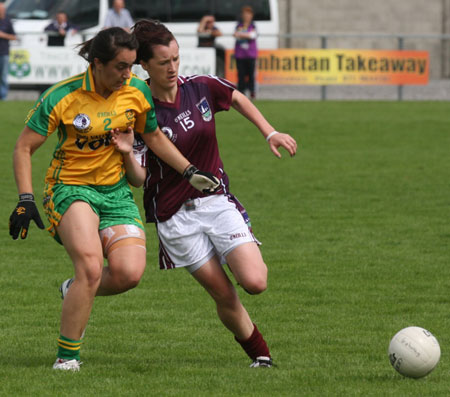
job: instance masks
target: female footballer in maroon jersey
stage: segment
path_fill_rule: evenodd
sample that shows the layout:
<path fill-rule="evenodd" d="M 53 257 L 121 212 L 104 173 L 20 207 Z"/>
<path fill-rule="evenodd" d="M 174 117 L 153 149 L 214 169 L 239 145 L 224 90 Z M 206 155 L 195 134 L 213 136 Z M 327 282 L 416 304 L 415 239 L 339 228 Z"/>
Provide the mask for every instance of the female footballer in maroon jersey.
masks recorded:
<path fill-rule="evenodd" d="M 163 25 L 156 21 L 143 20 L 136 23 L 133 30 L 139 42 L 137 60 L 150 76 L 149 83 L 153 96 L 158 124 L 183 155 L 203 170 L 213 174 L 220 180 L 220 188 L 211 196 L 195 190 L 174 170 L 159 159 L 142 142 L 135 145 L 136 164 L 130 166 L 137 167 L 140 162 L 144 187 L 144 204 L 147 222 L 156 222 L 160 244 L 160 267 L 166 269 L 170 268 L 185 267 L 215 300 L 219 317 L 252 360 L 251 367 L 272 366 L 272 360 L 266 342 L 250 318 L 230 280 L 221 266 L 221 262 L 227 263 L 238 283 L 250 294 L 259 294 L 267 288 L 267 269 L 258 247 L 258 242 L 251 231 L 246 211 L 235 197 L 229 192 L 227 176 L 220 158 L 215 128 L 215 113 L 233 107 L 253 123 L 267 140 L 272 151 L 277 157 L 281 157 L 278 148 L 282 145 L 292 157 L 298 148 L 296 142 L 290 135 L 276 132 L 247 97 L 242 94 L 228 81 L 214 76 L 179 76 L 179 47 L 172 33 Z M 113 143 L 120 145 L 118 139 L 114 138 Z"/>

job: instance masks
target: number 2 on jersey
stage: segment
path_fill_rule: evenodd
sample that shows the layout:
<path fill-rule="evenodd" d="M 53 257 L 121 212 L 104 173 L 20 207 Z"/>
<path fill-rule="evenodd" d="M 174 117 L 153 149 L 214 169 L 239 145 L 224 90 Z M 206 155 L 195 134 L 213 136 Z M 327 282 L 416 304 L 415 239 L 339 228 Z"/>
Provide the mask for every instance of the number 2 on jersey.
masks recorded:
<path fill-rule="evenodd" d="M 110 118 L 107 118 L 103 120 L 104 127 L 104 131 L 108 131 L 110 130 L 111 120 Z"/>

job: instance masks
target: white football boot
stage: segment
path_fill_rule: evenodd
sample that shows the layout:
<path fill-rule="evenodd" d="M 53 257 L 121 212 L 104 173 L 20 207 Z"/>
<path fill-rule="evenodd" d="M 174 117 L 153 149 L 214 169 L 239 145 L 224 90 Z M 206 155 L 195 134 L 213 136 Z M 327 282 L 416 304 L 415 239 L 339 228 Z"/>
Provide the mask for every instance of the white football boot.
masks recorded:
<path fill-rule="evenodd" d="M 72 371 L 76 372 L 80 370 L 80 366 L 82 362 L 75 359 L 69 360 L 65 359 L 57 358 L 53 366 L 53 369 L 57 370 L 61 370 Z"/>
<path fill-rule="evenodd" d="M 66 280 L 61 284 L 59 290 L 61 294 L 61 299 L 64 299 L 67 293 L 70 286 L 74 281 L 74 278 L 70 278 Z"/>
<path fill-rule="evenodd" d="M 272 367 L 273 363 L 271 358 L 266 356 L 258 356 L 253 362 L 250 366 L 252 368 L 260 367 L 264 367 L 268 368 Z"/>

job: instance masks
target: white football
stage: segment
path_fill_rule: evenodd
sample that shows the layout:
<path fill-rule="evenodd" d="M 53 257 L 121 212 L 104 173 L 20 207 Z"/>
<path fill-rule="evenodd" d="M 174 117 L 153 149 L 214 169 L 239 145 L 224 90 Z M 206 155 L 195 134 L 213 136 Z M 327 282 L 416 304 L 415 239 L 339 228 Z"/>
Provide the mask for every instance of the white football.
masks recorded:
<path fill-rule="evenodd" d="M 427 330 L 423 328 L 415 326 L 410 326 L 399 331 L 391 340 L 388 351 L 390 361 L 395 370 L 401 374 L 408 377 L 417 378 L 423 377 L 430 373 L 435 368 L 439 361 L 441 353 L 439 343 L 433 334 Z"/>

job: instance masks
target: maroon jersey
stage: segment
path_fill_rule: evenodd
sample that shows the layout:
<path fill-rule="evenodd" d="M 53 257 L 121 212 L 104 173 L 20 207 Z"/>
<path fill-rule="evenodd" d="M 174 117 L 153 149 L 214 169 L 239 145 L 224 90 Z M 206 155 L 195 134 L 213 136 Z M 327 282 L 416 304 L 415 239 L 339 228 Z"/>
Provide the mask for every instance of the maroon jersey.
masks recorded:
<path fill-rule="evenodd" d="M 209 172 L 218 177 L 221 183 L 221 189 L 215 194 L 226 194 L 233 198 L 228 191 L 228 178 L 223 169 L 223 165 L 219 152 L 216 136 L 215 113 L 230 108 L 235 87 L 229 81 L 213 76 L 200 76 L 195 75 L 187 77 L 179 76 L 178 81 L 178 92 L 174 103 L 164 103 L 153 97 L 157 120 L 160 128 L 186 158 L 200 170 Z M 170 218 L 181 206 L 186 200 L 206 196 L 197 190 L 177 172 L 154 155 L 141 141 L 135 145 L 135 155 L 141 165 L 147 167 L 147 176 L 144 188 L 144 205 L 147 222 L 162 222 Z"/>

